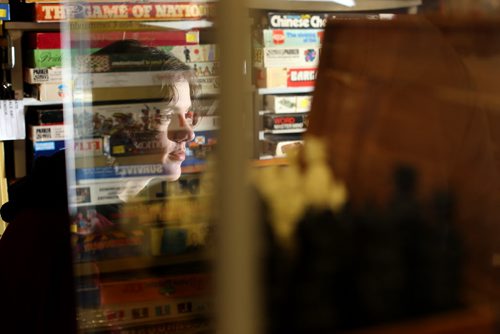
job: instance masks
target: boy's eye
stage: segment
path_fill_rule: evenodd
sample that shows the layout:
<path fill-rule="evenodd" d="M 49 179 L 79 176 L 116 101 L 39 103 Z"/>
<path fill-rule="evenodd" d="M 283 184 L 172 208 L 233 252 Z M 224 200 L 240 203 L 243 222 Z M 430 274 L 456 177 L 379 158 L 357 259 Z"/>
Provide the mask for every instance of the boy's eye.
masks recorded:
<path fill-rule="evenodd" d="M 158 113 L 159 122 L 163 124 L 166 124 L 171 122 L 175 114 L 177 113 L 173 110 L 165 110 Z M 184 114 L 184 118 L 186 122 L 189 126 L 193 126 L 197 123 L 199 118 L 198 114 L 190 110 Z"/>
<path fill-rule="evenodd" d="M 188 111 L 185 115 L 185 118 L 187 122 L 190 126 L 193 126 L 194 124 L 194 113 L 192 111 Z"/>
<path fill-rule="evenodd" d="M 186 113 L 185 118 L 189 121 L 191 126 L 195 126 L 198 123 L 199 117 L 198 113 L 192 112 L 194 111 L 190 111 Z"/>
<path fill-rule="evenodd" d="M 159 114 L 160 117 L 159 118 L 162 123 L 165 123 L 171 121 L 172 118 L 174 113 L 172 112 L 174 111 L 164 111 Z"/>

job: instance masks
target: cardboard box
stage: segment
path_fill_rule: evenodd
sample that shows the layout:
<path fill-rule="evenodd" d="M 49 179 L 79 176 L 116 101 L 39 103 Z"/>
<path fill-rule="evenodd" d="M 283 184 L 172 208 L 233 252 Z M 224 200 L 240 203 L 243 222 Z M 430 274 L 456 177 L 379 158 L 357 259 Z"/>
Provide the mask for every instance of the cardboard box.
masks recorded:
<path fill-rule="evenodd" d="M 312 99 L 312 95 L 265 95 L 265 106 L 266 110 L 275 113 L 286 113 L 309 112 Z"/>
<path fill-rule="evenodd" d="M 267 47 L 263 48 L 254 48 L 254 66 L 259 67 L 315 67 L 319 64 L 320 48 L 318 47 Z"/>
<path fill-rule="evenodd" d="M 322 42 L 324 31 L 323 29 L 262 29 L 262 38 L 260 41 L 260 35 L 256 43 L 256 44 L 263 47 L 284 46 L 302 47 L 308 45 L 320 46 Z"/>
<path fill-rule="evenodd" d="M 287 67 L 280 68 L 256 68 L 256 83 L 258 88 L 281 88 L 304 87 L 314 87 L 317 72 L 317 68 L 285 68 Z"/>
<path fill-rule="evenodd" d="M 302 134 L 298 133 L 292 134 L 265 134 L 264 139 L 261 141 L 262 145 L 262 154 L 269 155 L 277 157 L 281 157 L 285 156 L 288 150 L 293 149 L 299 146 L 303 145 L 303 141 Z"/>
<path fill-rule="evenodd" d="M 292 113 L 290 114 L 265 114 L 263 118 L 263 123 L 264 129 L 269 130 L 302 130 L 307 128 L 308 118 L 308 113 Z"/>

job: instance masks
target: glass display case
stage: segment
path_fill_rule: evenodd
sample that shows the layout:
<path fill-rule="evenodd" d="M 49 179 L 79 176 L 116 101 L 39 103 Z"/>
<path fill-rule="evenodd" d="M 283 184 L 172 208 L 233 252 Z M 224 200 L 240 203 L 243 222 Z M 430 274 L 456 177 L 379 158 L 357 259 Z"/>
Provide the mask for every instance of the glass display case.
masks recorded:
<path fill-rule="evenodd" d="M 10 77 L 14 97 L 24 103 L 27 139 L 5 144 L 8 161 L 0 170 L 13 178 L 3 216 L 9 226 L 0 243 L 0 267 L 11 268 L 10 275 L 0 275 L 0 284 L 7 286 L 0 310 L 7 330 L 117 334 L 162 333 L 426 333 L 431 334 L 494 333 L 498 319 L 500 247 L 498 223 L 498 107 L 497 88 L 499 8 L 495 1 L 358 0 L 354 1 L 279 0 L 101 1 L 38 1 L 16 2 L 14 20 L 4 25 L 7 47 L 12 47 Z M 36 319 L 24 325 L 25 316 Z M 0 199 L 6 202 L 5 188 Z"/>
<path fill-rule="evenodd" d="M 72 70 L 62 73 L 63 82 L 70 87 L 71 99 L 64 101 L 66 139 L 72 240 L 75 268 L 78 328 L 81 332 L 98 333 L 131 333 L 161 331 L 184 333 L 203 333 L 213 331 L 213 309 L 211 259 L 213 239 L 213 221 L 211 213 L 213 182 L 210 178 L 209 163 L 217 141 L 219 80 L 218 75 L 219 62 L 217 45 L 210 35 L 215 15 L 215 2 L 193 2 L 109 3 L 61 4 L 68 21 L 63 41 L 73 52 L 63 55 L 63 66 Z"/>
<path fill-rule="evenodd" d="M 256 184 L 262 201 L 265 243 L 262 267 L 267 331 L 273 333 L 345 333 L 494 333 L 499 289 L 498 272 L 498 180 L 496 70 L 499 20 L 493 2 L 475 3 L 444 1 L 422 7 L 421 15 L 396 15 L 389 19 L 329 19 L 324 32 L 318 69 L 303 147 L 298 151 L 290 144 L 289 166 L 256 174 Z"/>

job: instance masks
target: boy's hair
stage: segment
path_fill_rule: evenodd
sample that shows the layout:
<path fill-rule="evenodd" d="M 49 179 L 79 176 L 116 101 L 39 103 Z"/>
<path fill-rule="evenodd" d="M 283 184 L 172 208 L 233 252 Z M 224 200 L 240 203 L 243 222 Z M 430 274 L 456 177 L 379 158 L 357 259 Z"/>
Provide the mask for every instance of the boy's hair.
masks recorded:
<path fill-rule="evenodd" d="M 129 39 L 116 41 L 92 54 L 97 55 L 122 54 L 138 55 L 142 55 L 144 60 L 150 61 L 151 64 L 156 64 L 161 60 L 161 67 L 150 68 L 149 70 L 155 70 L 165 71 L 165 78 L 161 87 L 164 96 L 163 100 L 167 102 L 175 102 L 174 100 L 177 96 L 177 92 L 174 83 L 185 79 L 189 84 L 191 97 L 193 105 L 193 109 L 196 110 L 194 105 L 200 94 L 201 88 L 200 84 L 197 82 L 195 72 L 192 68 L 173 55 L 157 48 L 144 45 L 137 40 Z"/>

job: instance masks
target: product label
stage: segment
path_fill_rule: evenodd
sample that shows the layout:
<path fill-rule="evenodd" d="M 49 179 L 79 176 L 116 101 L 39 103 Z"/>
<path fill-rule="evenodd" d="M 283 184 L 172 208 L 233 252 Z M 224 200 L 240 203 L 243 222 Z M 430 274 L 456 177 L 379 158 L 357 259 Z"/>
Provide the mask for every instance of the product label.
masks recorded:
<path fill-rule="evenodd" d="M 317 69 L 313 68 L 314 69 L 309 68 L 305 69 L 292 69 L 288 70 L 287 75 L 287 87 L 305 87 L 314 86 L 315 81 L 317 74 Z"/>
<path fill-rule="evenodd" d="M 311 44 L 319 46 L 322 41 L 324 33 L 324 29 L 266 29 L 262 30 L 263 36 L 264 47 L 281 46 L 299 46 L 303 47 L 307 44 Z"/>
<path fill-rule="evenodd" d="M 30 134 L 29 138 L 34 142 L 52 141 L 57 140 L 65 140 L 65 125 L 45 125 L 35 126 L 31 125 L 30 128 Z"/>
<path fill-rule="evenodd" d="M 27 83 L 35 84 L 44 83 L 61 83 L 63 79 L 62 78 L 63 73 L 62 67 L 55 67 L 53 68 L 26 68 L 25 71 L 25 78 L 24 78 Z"/>
<path fill-rule="evenodd" d="M 115 4 L 93 3 L 82 4 L 66 3 L 36 3 L 36 19 L 38 22 L 55 21 L 59 21 L 75 19 L 84 19 L 93 21 L 120 20 L 174 20 L 211 18 L 215 16 L 215 5 L 207 3 L 153 3 L 149 4 L 139 3 L 125 3 Z"/>
<path fill-rule="evenodd" d="M 82 168 L 76 169 L 76 178 L 78 181 L 82 180 L 123 178 L 128 177 L 142 177 L 165 176 L 163 165 L 159 163 L 160 164 L 145 164 L 141 165 L 139 164 L 135 165 L 111 166 L 88 168 Z"/>
<path fill-rule="evenodd" d="M 260 67 L 315 67 L 318 65 L 321 49 L 318 47 L 269 47 L 267 48 L 255 48 L 254 51 L 255 66 Z"/>
<path fill-rule="evenodd" d="M 48 73 L 49 72 L 48 69 L 33 69 L 32 74 L 33 72 L 33 80 L 36 81 L 48 81 L 49 78 Z"/>
<path fill-rule="evenodd" d="M 292 14 L 268 13 L 268 19 L 270 27 L 275 28 L 300 29 L 304 28 L 307 29 L 311 28 L 316 29 L 321 29 L 325 28 L 328 14 L 315 14 L 311 13 L 297 14 Z"/>
<path fill-rule="evenodd" d="M 90 156 L 103 154 L 103 142 L 101 138 L 93 138 L 89 139 L 79 139 L 74 141 L 75 156 L 80 157 L 90 155 Z"/>
<path fill-rule="evenodd" d="M 34 145 L 34 151 L 40 151 L 55 150 L 55 142 L 53 141 L 49 141 L 51 142 L 35 142 Z"/>
<path fill-rule="evenodd" d="M 77 49 L 66 50 L 58 49 L 31 49 L 26 51 L 27 54 L 26 65 L 32 68 L 37 68 L 62 67 L 62 52 L 70 52 L 73 64 L 77 64 L 80 62 L 88 62 L 92 59 L 84 59 L 89 58 L 88 54 L 81 54 L 81 50 Z M 157 46 L 158 49 L 170 53 L 185 63 L 204 62 L 209 62 L 218 60 L 218 52 L 215 44 L 204 44 L 200 45 L 188 45 L 184 46 L 180 45 L 168 46 Z M 89 54 L 99 50 L 99 48 L 90 48 L 92 49 L 86 50 Z M 95 72 L 95 68 L 89 67 L 91 69 Z M 90 63 L 85 66 L 90 66 Z M 85 58 L 82 60 L 78 58 Z"/>
<path fill-rule="evenodd" d="M 307 114 L 298 114 L 294 115 L 265 115 L 265 128 L 273 130 L 282 130 L 303 129 L 307 127 L 308 118 Z"/>

